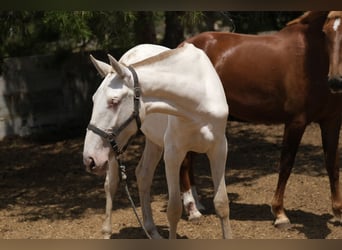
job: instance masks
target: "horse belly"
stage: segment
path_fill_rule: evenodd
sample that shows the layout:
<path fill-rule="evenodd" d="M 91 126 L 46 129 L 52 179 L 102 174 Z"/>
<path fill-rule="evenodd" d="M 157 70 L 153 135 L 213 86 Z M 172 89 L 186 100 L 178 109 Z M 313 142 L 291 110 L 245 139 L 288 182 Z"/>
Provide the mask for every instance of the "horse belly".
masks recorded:
<path fill-rule="evenodd" d="M 231 114 L 237 118 L 253 122 L 272 123 L 281 123 L 294 113 L 302 109 L 303 103 L 303 98 L 293 98 L 290 92 L 294 92 L 298 86 L 293 86 L 293 81 L 289 77 L 292 71 L 291 67 L 296 67 L 288 64 L 283 58 L 281 53 L 266 49 L 261 50 L 252 57 L 248 57 L 255 49 L 241 53 L 237 51 L 224 59 L 224 62 L 217 63 L 215 67 L 222 82 Z M 297 95 L 299 92 L 292 94 Z"/>
<path fill-rule="evenodd" d="M 269 124 L 270 123 L 282 123 L 286 120 L 288 120 L 291 115 L 290 113 L 285 111 L 280 105 L 265 101 L 266 102 L 255 104 L 254 100 L 250 101 L 245 99 L 243 100 L 233 100 L 229 101 L 230 110 L 230 115 L 235 118 L 245 121 L 252 122 Z"/>
<path fill-rule="evenodd" d="M 230 114 L 241 119 L 254 122 L 278 123 L 283 122 L 285 118 L 296 110 L 297 106 L 288 105 L 289 101 L 287 94 L 287 89 L 283 81 L 283 74 L 279 73 L 278 75 L 271 76 L 261 70 L 249 76 L 245 71 L 236 70 L 227 67 L 227 69 L 219 73 L 224 87 L 228 105 L 230 110 Z"/>

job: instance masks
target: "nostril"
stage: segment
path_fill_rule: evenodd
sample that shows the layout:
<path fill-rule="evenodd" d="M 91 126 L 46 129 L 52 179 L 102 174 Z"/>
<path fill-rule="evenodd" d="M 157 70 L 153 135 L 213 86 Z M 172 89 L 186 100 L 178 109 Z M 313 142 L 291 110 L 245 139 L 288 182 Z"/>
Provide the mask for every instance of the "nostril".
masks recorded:
<path fill-rule="evenodd" d="M 85 157 L 84 160 L 84 164 L 86 167 L 86 168 L 90 170 L 94 168 L 96 164 L 95 165 L 95 161 L 94 158 L 89 156 L 90 157 Z"/>
<path fill-rule="evenodd" d="M 89 157 L 88 160 L 88 167 L 89 165 L 90 169 L 93 169 L 95 166 L 95 162 L 93 158 L 91 157 Z"/>
<path fill-rule="evenodd" d="M 328 80 L 329 88 L 334 91 L 341 91 L 342 87 L 342 79 L 339 77 L 334 77 L 336 78 L 331 78 Z"/>

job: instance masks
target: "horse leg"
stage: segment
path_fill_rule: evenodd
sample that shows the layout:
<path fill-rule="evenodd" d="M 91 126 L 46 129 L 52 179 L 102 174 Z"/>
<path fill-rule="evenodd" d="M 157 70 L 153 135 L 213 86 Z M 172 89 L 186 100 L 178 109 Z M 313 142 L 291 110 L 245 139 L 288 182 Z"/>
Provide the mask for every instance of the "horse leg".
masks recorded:
<path fill-rule="evenodd" d="M 183 196 L 183 203 L 184 209 L 187 215 L 189 220 L 194 220 L 200 218 L 202 215 L 197 208 L 197 207 L 199 203 L 202 208 L 203 206 L 198 202 L 198 197 L 194 183 L 194 178 L 192 169 L 193 159 L 193 152 L 188 152 L 183 162 L 182 163 L 180 171 L 180 178 L 181 184 L 180 182 L 181 189 Z"/>
<path fill-rule="evenodd" d="M 205 209 L 204 205 L 201 202 L 200 204 L 199 197 L 197 191 L 196 186 L 193 169 L 194 168 L 193 163 L 193 159 L 196 153 L 190 151 L 188 153 L 192 160 L 191 159 L 191 163 L 189 166 L 189 171 L 188 177 L 189 175 L 190 186 L 194 200 L 195 200 L 195 205 L 197 209 L 197 211 L 204 211 Z"/>
<path fill-rule="evenodd" d="M 306 123 L 301 120 L 293 120 L 292 122 L 285 124 L 285 128 L 284 132 L 282 149 L 280 162 L 279 169 L 278 181 L 275 193 L 271 204 L 272 212 L 275 217 L 274 225 L 277 227 L 285 227 L 289 225 L 290 221 L 286 215 L 284 210 L 283 199 L 286 185 L 292 169 L 294 164 L 295 157 L 302 137 L 306 127 Z"/>
<path fill-rule="evenodd" d="M 170 142 L 167 144 L 165 144 L 164 156 L 166 177 L 167 181 L 169 200 L 168 198 L 167 217 L 170 228 L 169 235 L 169 239 L 176 239 L 177 224 L 180 219 L 182 212 L 182 207 L 180 187 L 179 183 L 180 171 L 180 166 L 186 154 L 186 152 L 181 151 L 176 147 L 174 143 Z"/>
<path fill-rule="evenodd" d="M 199 200 L 199 196 L 197 192 L 196 186 L 195 185 L 191 185 L 191 189 L 192 193 L 193 196 L 195 201 L 195 205 L 198 211 L 205 211 L 205 207 Z"/>
<path fill-rule="evenodd" d="M 163 149 L 146 138 L 145 146 L 143 154 L 135 171 L 139 193 L 139 195 L 142 211 L 144 226 L 147 231 L 153 239 L 158 239 L 162 238 L 158 232 L 153 219 L 151 205 L 150 195 L 150 191 L 155 170 L 158 163 L 162 155 Z"/>
<path fill-rule="evenodd" d="M 228 198 L 225 181 L 225 171 L 227 156 L 227 151 L 228 147 L 227 142 L 225 136 L 221 142 L 222 143 L 217 143 L 207 154 L 210 163 L 211 173 L 213 181 L 214 187 L 214 205 L 216 213 L 220 219 L 223 237 L 225 239 L 232 239 L 232 232 L 230 224 L 229 215 L 230 212 L 229 207 Z"/>
<path fill-rule="evenodd" d="M 332 209 L 335 216 L 341 220 L 342 212 L 342 201 L 339 184 L 339 179 L 338 148 L 339 136 L 341 124 L 341 117 L 342 116 L 338 115 L 334 118 L 329 120 L 322 121 L 318 124 L 320 124 L 322 140 L 323 148 L 324 152 L 326 169 L 328 173 L 330 184 L 332 204 Z"/>
<path fill-rule="evenodd" d="M 113 198 L 117 190 L 119 182 L 118 171 L 118 165 L 116 160 L 110 160 L 109 163 L 108 169 L 107 171 L 104 185 L 106 200 L 105 219 L 102 228 L 102 232 L 104 239 L 110 239 L 112 231 L 112 214 Z"/>

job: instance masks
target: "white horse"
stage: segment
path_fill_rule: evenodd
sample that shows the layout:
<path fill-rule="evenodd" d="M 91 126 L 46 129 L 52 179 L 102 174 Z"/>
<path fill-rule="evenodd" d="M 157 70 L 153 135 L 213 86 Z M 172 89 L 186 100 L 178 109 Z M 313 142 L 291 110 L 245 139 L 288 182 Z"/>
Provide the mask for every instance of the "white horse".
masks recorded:
<path fill-rule="evenodd" d="M 158 232 L 153 219 L 150 198 L 150 190 L 155 169 L 162 155 L 164 144 L 163 139 L 167 125 L 168 115 L 160 113 L 153 113 L 146 116 L 142 123 L 141 130 L 146 137 L 145 145 L 142 157 L 136 169 L 136 176 L 142 210 L 144 227 L 152 238 L 162 238 Z M 92 169 L 86 169 L 91 173 L 99 175 L 107 174 L 104 187 L 106 195 L 106 204 L 105 219 L 102 230 L 105 238 L 110 238 L 112 231 L 111 224 L 113 198 L 116 192 L 119 178 L 119 173 L 117 164 L 107 166 L 102 166 L 102 168 L 94 166 Z M 163 46 L 151 44 L 142 44 L 134 47 L 126 52 L 118 62 L 128 65 L 132 64 L 170 49 Z M 202 216 L 198 209 L 204 210 L 204 206 L 200 203 L 195 186 L 190 186 L 192 188 L 183 192 L 183 202 L 184 208 L 189 217 L 189 220 L 194 220 Z M 109 74 L 114 74 L 110 65 L 97 60 L 91 56 L 91 60 L 102 78 Z"/>
<path fill-rule="evenodd" d="M 103 81 L 93 97 L 93 112 L 86 136 L 83 155 L 85 164 L 88 168 L 115 165 L 118 156 L 129 140 L 136 132 L 140 124 L 140 120 L 144 120 L 147 114 L 154 113 L 170 114 L 164 136 L 164 158 L 169 197 L 167 215 L 170 227 L 169 239 L 175 239 L 177 226 L 182 210 L 179 182 L 179 172 L 181 163 L 188 151 L 193 151 L 207 154 L 210 164 L 214 187 L 214 204 L 216 212 L 221 221 L 223 238 L 231 238 L 232 234 L 229 219 L 229 208 L 225 180 L 225 166 L 227 154 L 227 141 L 225 135 L 225 130 L 228 113 L 228 108 L 223 88 L 215 70 L 205 53 L 192 45 L 186 44 L 183 47 L 161 53 L 128 67 L 116 61 L 113 57 L 109 56 L 112 70 L 118 74 L 108 74 Z M 108 68 L 102 63 L 98 63 L 97 68 Z"/>

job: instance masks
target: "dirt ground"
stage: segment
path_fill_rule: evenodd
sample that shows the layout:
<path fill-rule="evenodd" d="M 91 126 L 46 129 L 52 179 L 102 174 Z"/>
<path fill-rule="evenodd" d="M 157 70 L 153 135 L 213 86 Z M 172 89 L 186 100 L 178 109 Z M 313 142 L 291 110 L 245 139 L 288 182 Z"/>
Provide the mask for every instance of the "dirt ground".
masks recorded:
<path fill-rule="evenodd" d="M 324 167 L 319 128 L 316 124 L 310 125 L 305 132 L 285 194 L 285 206 L 292 225 L 291 229 L 282 230 L 274 228 L 272 224 L 273 220 L 269 205 L 274 191 L 277 179 L 277 167 L 280 154 L 283 126 L 253 125 L 229 120 L 227 130 L 229 149 L 226 176 L 228 193 L 230 200 L 231 222 L 235 239 L 329 239 L 342 238 L 342 224 L 332 217 L 328 178 Z M 82 163 L 83 136 L 67 140 L 7 139 L 0 143 L 0 239 L 102 239 L 101 228 L 104 217 L 105 201 L 102 178 L 85 173 Z M 196 178 L 202 203 L 207 207 L 202 218 L 196 222 L 188 222 L 184 215 L 178 226 L 178 238 L 187 239 L 221 239 L 221 231 L 219 221 L 215 215 L 212 200 L 212 184 L 207 160 L 205 156 L 199 155 L 196 159 Z M 113 211 L 112 239 L 142 239 L 146 238 L 134 215 L 122 185 L 115 199 Z M 168 237 L 168 225 L 166 215 L 167 191 L 163 164 L 161 163 L 156 172 L 152 190 L 153 199 L 152 204 L 155 222 L 162 236 Z M 143 147 L 143 137 L 139 136 L 133 142 L 125 156 L 131 194 L 138 207 L 138 212 L 141 217 L 134 172 L 134 167 L 137 163 Z"/>

